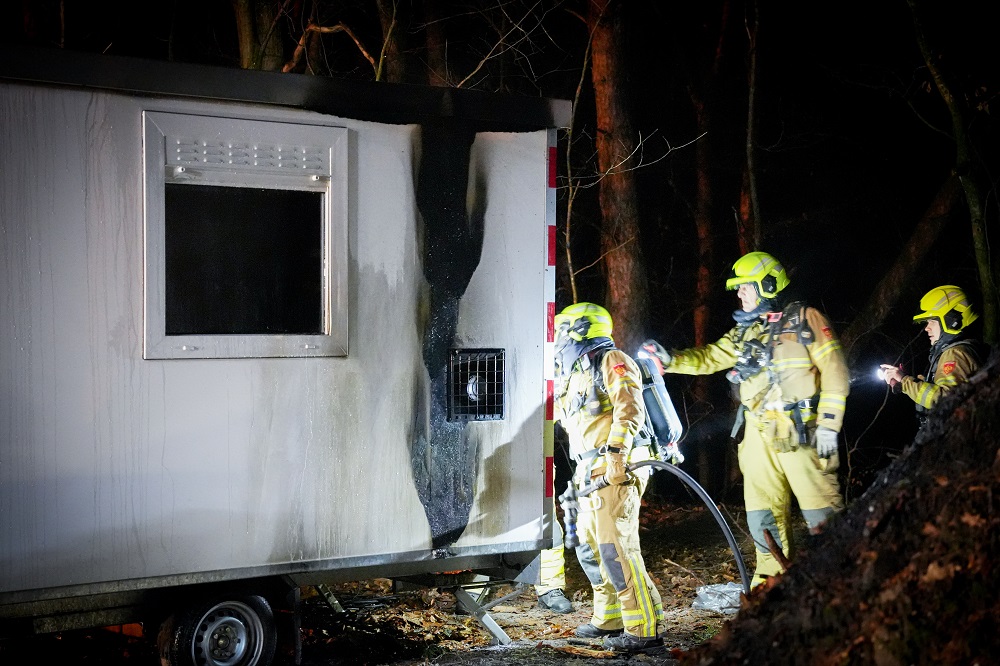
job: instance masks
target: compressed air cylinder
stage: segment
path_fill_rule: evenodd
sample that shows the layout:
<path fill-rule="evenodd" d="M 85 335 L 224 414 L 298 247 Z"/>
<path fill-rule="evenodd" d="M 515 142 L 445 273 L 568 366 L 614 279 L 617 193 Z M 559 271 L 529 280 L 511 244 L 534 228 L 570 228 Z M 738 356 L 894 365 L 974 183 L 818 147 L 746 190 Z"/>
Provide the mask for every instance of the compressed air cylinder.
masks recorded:
<path fill-rule="evenodd" d="M 683 426 L 667 390 L 664 382 L 652 359 L 639 357 L 636 361 L 641 371 L 643 384 L 642 392 L 646 409 L 655 434 L 664 448 L 671 443 L 676 443 L 680 440 L 683 433 Z"/>

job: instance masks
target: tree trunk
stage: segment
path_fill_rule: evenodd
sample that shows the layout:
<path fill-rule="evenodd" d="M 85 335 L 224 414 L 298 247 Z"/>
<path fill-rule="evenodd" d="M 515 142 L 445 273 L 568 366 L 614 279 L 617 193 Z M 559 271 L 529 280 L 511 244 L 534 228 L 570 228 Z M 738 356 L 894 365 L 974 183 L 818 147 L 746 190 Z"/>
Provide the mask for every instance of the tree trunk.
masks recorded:
<path fill-rule="evenodd" d="M 744 254 L 751 249 L 760 250 L 763 244 L 762 222 L 757 187 L 755 153 L 754 149 L 756 138 L 756 116 L 757 42 L 759 27 L 759 10 L 755 0 L 751 0 L 752 22 L 748 29 L 749 51 L 748 78 L 748 98 L 746 140 L 746 171 L 744 180 L 745 186 L 744 197 L 746 204 L 741 200 L 740 208 L 743 225 L 739 239 L 741 250 Z"/>
<path fill-rule="evenodd" d="M 447 41 L 439 7 L 438 0 L 423 0 L 423 14 L 426 54 L 426 62 L 428 70 L 428 83 L 432 86 L 444 87 L 450 85 L 449 81 L 447 55 Z"/>
<path fill-rule="evenodd" d="M 983 335 L 986 342 L 995 343 L 1000 337 L 1000 312 L 1000 293 L 997 288 L 997 276 L 991 263 L 985 225 L 981 191 L 973 172 L 971 156 L 972 150 L 967 128 L 967 112 L 963 97 L 953 94 L 941 62 L 933 54 L 921 18 L 921 14 L 915 0 L 909 0 L 918 45 L 933 81 L 951 116 L 952 132 L 956 147 L 956 158 L 955 171 L 960 179 L 970 217 L 973 244 L 978 268 L 983 304 Z"/>
<path fill-rule="evenodd" d="M 714 101 L 725 48 L 730 5 L 727 0 L 723 5 L 717 41 L 709 66 L 702 71 L 697 67 L 689 85 L 689 94 L 697 125 L 696 136 L 704 137 L 695 144 L 695 166 L 696 200 L 694 218 L 697 240 L 698 262 L 696 273 L 693 314 L 693 329 L 694 345 L 699 348 L 711 342 L 708 329 L 711 315 L 711 304 L 721 285 L 713 279 L 715 274 L 714 219 L 717 210 L 713 168 L 713 123 Z M 698 480 L 705 488 L 716 488 L 715 477 L 720 477 L 721 461 L 713 461 L 708 441 L 698 447 Z M 710 413 L 712 409 L 709 384 L 718 378 L 702 376 L 695 378 L 691 386 L 695 405 Z"/>
<path fill-rule="evenodd" d="M 254 69 L 270 71 L 280 71 L 284 63 L 280 33 L 277 29 L 276 19 L 271 2 L 264 0 L 231 0 L 235 16 L 241 67 L 245 69 Z"/>
<path fill-rule="evenodd" d="M 408 81 L 408 65 L 405 58 L 406 46 L 404 42 L 408 29 L 408 14 L 405 10 L 405 6 L 409 4 L 395 0 L 377 0 L 378 13 L 382 30 L 382 47 L 376 74 L 377 80 L 396 83 Z"/>
<path fill-rule="evenodd" d="M 645 336 L 649 303 L 639 230 L 635 177 L 627 162 L 637 145 L 630 117 L 626 87 L 622 21 L 623 3 L 612 0 L 594 0 L 589 4 L 588 25 L 593 35 L 593 48 L 591 74 L 595 97 L 597 129 L 597 148 L 599 169 L 604 175 L 599 187 L 599 199 L 602 216 L 601 246 L 608 287 L 605 305 L 612 314 L 615 326 L 615 336 L 618 346 L 629 353 L 633 353 Z"/>
<path fill-rule="evenodd" d="M 897 257 L 893 265 L 879 283 L 862 309 L 840 337 L 849 359 L 853 354 L 853 346 L 859 339 L 879 326 L 896 302 L 905 285 L 911 282 L 914 274 L 942 231 L 960 194 L 959 179 L 952 175 L 943 184 L 931 204 L 918 223 L 907 243 Z"/>
<path fill-rule="evenodd" d="M 696 194 L 695 221 L 698 244 L 698 266 L 696 278 L 694 313 L 694 335 L 695 345 L 701 347 L 709 342 L 707 329 L 710 316 L 709 304 L 718 285 L 713 283 L 714 265 L 714 216 L 716 212 L 712 154 L 713 134 L 712 129 L 715 92 L 723 59 L 730 5 L 727 0 L 723 5 L 718 37 L 712 60 L 707 70 L 688 86 L 698 128 L 697 135 L 705 138 L 695 144 Z"/>

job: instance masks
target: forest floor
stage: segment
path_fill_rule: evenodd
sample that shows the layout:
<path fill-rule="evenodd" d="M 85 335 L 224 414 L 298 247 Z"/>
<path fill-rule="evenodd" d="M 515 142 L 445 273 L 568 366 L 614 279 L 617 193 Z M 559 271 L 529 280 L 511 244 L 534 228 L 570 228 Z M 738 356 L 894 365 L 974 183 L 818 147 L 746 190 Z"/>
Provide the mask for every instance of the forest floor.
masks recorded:
<path fill-rule="evenodd" d="M 564 664 L 676 664 L 679 654 L 700 644 L 717 633 L 731 615 L 691 607 L 701 586 L 740 582 L 739 569 L 722 530 L 706 507 L 669 505 L 647 497 L 642 514 L 640 535 L 647 568 L 663 599 L 665 622 L 659 626 L 665 647 L 629 657 L 602 649 L 600 641 L 575 638 L 574 628 L 591 621 L 591 587 L 571 552 L 566 556 L 567 594 L 573 602 L 575 612 L 561 615 L 539 607 L 532 587 L 488 609 L 489 614 L 512 641 L 503 646 L 473 617 L 456 612 L 456 597 L 448 591 L 430 590 L 392 595 L 390 581 L 378 580 L 341 586 L 335 592 L 344 606 L 359 608 L 356 618 L 338 622 L 319 597 L 306 599 L 303 633 L 303 666 L 329 666 L 335 664 L 393 664 L 404 666 L 423 664 L 464 664 L 470 666 L 489 666 L 513 663 L 541 666 Z M 752 574 L 751 544 L 742 510 L 721 506 Z M 483 605 L 517 591 L 511 587 L 501 587 L 479 602 Z"/>

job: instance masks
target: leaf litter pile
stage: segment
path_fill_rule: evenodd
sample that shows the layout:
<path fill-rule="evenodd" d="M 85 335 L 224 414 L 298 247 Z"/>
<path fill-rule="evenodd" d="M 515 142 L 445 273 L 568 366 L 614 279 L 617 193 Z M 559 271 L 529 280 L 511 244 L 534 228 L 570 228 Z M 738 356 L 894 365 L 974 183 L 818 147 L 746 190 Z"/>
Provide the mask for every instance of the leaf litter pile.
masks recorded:
<path fill-rule="evenodd" d="M 1000 361 L 995 347 L 985 368 L 939 403 L 923 431 L 852 505 L 837 517 L 783 576 L 751 594 L 745 607 L 714 639 L 685 654 L 682 663 L 703 665 L 744 664 L 875 664 L 879 666 L 996 664 L 1000 658 L 1000 447 Z"/>

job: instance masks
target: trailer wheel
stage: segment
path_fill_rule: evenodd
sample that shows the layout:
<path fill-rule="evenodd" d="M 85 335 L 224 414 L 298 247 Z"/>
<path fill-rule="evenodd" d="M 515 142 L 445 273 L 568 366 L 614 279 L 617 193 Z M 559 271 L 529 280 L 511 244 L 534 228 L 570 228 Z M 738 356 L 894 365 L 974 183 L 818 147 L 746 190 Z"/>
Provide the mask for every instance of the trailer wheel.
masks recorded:
<path fill-rule="evenodd" d="M 273 614 L 266 600 L 259 596 L 247 596 L 228 599 L 218 599 L 196 605 L 172 615 L 161 625 L 158 637 L 158 647 L 162 666 L 269 666 L 274 656 L 277 638 Z"/>

